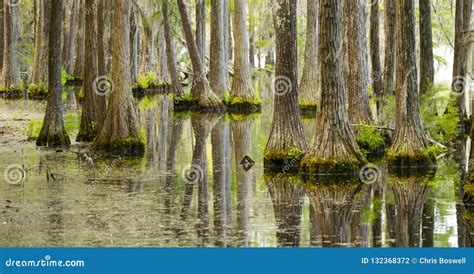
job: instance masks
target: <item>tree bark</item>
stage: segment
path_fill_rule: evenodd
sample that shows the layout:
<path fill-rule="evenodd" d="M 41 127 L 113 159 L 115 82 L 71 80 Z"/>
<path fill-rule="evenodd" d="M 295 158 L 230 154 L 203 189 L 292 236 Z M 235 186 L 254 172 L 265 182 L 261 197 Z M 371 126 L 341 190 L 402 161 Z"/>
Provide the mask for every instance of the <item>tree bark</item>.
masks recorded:
<path fill-rule="evenodd" d="M 372 2 L 370 9 L 370 44 L 371 66 L 372 69 L 371 76 L 373 90 L 376 97 L 376 102 L 377 116 L 381 116 L 383 109 L 383 74 L 380 59 L 380 43 L 379 24 L 380 26 L 379 17 L 379 0 Z"/>
<path fill-rule="evenodd" d="M 317 28 L 318 30 L 318 0 L 307 0 L 307 15 L 306 38 L 303 73 L 299 88 L 300 93 L 299 102 L 299 106 L 315 105 L 320 92 L 318 62 L 317 56 L 318 38 Z"/>
<path fill-rule="evenodd" d="M 180 81 L 179 81 L 177 64 L 176 57 L 175 43 L 171 33 L 171 29 L 170 24 L 168 6 L 168 0 L 164 0 L 162 4 L 163 21 L 164 29 L 164 36 L 166 44 L 166 50 L 168 71 L 169 71 L 174 94 L 179 97 L 185 95 L 181 85 Z"/>
<path fill-rule="evenodd" d="M 76 30 L 78 11 L 78 1 L 80 0 L 73 0 L 72 8 L 69 25 L 69 31 L 68 38 L 65 43 L 65 59 L 67 60 L 64 60 L 65 64 L 65 69 L 68 74 L 71 75 L 73 74 L 74 54 L 74 47 L 76 35 Z"/>
<path fill-rule="evenodd" d="M 93 86 L 97 84 L 96 79 L 98 77 L 97 48 L 97 31 L 96 33 L 97 17 L 96 0 L 84 0 L 84 7 L 87 11 L 85 17 L 85 22 L 87 22 L 84 29 L 85 45 L 85 52 L 87 52 L 84 61 L 85 70 L 84 73 L 83 85 L 82 89 L 84 94 L 84 100 L 83 104 L 79 131 L 76 140 L 79 142 L 92 142 L 97 135 L 98 129 L 97 108 L 96 106 L 98 94 L 96 94 L 98 87 Z"/>
<path fill-rule="evenodd" d="M 84 34 L 84 30 L 85 24 L 84 19 L 85 15 L 84 6 L 84 0 L 79 0 L 79 9 L 78 26 L 76 38 L 75 55 L 74 73 L 74 77 L 78 78 L 82 78 L 84 74 L 84 63 L 85 53 L 84 46 L 85 48 Z"/>
<path fill-rule="evenodd" d="M 206 77 L 206 70 L 201 58 L 201 56 L 192 32 L 189 17 L 183 0 L 177 0 L 182 25 L 186 40 L 187 46 L 191 60 L 194 74 L 192 91 L 193 95 L 198 99 L 200 108 L 204 110 L 214 110 L 219 111 L 223 109 L 223 105 L 221 101 L 211 89 Z"/>
<path fill-rule="evenodd" d="M 369 102 L 368 88 L 369 86 L 369 70 L 367 48 L 365 20 L 366 14 L 363 0 L 349 0 L 344 2 L 344 12 L 346 19 L 343 21 L 347 24 L 345 27 L 347 42 L 347 59 L 345 59 L 347 70 L 347 81 L 345 86 L 348 94 L 348 105 L 349 119 L 352 124 L 368 123 L 372 122 L 372 117 Z"/>
<path fill-rule="evenodd" d="M 300 118 L 298 103 L 297 76 L 297 43 L 296 38 L 297 34 L 296 23 L 296 1 L 277 0 L 275 5 L 275 9 L 274 25 L 276 33 L 276 47 L 275 86 L 275 92 L 273 118 L 271 132 L 265 150 L 265 160 L 270 161 L 279 161 L 291 158 L 290 151 L 304 151 L 307 145 Z"/>
<path fill-rule="evenodd" d="M 350 128 L 345 105 L 346 102 L 343 81 L 340 55 L 338 51 L 340 43 L 340 27 L 339 18 L 341 11 L 340 2 L 329 0 L 320 0 L 319 11 L 319 50 L 318 54 L 320 62 L 321 80 L 321 102 L 316 115 L 316 127 L 318 130 L 314 136 L 312 145 L 304 157 L 301 164 L 304 171 L 311 173 L 338 173 L 356 169 L 365 162 L 365 158 L 361 153 L 355 141 L 355 138 Z"/>
<path fill-rule="evenodd" d="M 395 166 L 403 167 L 417 164 L 421 164 L 426 161 L 431 162 L 435 160 L 422 157 L 427 154 L 423 152 L 429 145 L 428 140 L 420 119 L 419 100 L 416 60 L 415 11 L 414 0 L 397 0 L 396 17 L 396 27 L 397 39 L 396 52 L 397 56 L 396 75 L 396 130 L 393 139 L 393 143 L 391 148 L 392 154 L 388 159 L 395 162 Z"/>
<path fill-rule="evenodd" d="M 251 83 L 250 73 L 249 50 L 249 46 L 247 29 L 246 14 L 247 7 L 246 0 L 234 0 L 234 39 L 235 43 L 234 48 L 234 72 L 231 96 L 237 98 L 248 100 L 256 100 L 256 96 Z"/>
<path fill-rule="evenodd" d="M 6 88 L 13 87 L 19 87 L 20 83 L 20 68 L 18 51 L 19 45 L 19 32 L 20 14 L 18 5 L 13 5 L 9 4 L 9 1 L 5 1 L 4 6 L 4 52 L 3 67 L 4 85 Z"/>
<path fill-rule="evenodd" d="M 211 0 L 211 33 L 210 56 L 210 84 L 213 91 L 218 95 L 222 95 L 227 89 L 227 76 L 228 74 L 225 59 L 226 55 L 224 51 L 226 50 L 224 40 L 224 19 L 223 0 Z"/>
<path fill-rule="evenodd" d="M 385 38 L 384 61 L 383 84 L 383 96 L 385 97 L 394 94 L 395 72 L 395 52 L 396 42 L 395 38 L 396 34 L 395 28 L 396 22 L 396 4 L 395 0 L 385 0 Z M 385 103 L 383 99 L 380 109 L 384 109 Z"/>
<path fill-rule="evenodd" d="M 4 12 L 5 14 L 4 6 L 5 2 L 2 0 L 0 0 L 0 70 L 3 74 L 4 51 L 4 41 L 4 28 L 5 30 L 4 21 Z M 35 13 L 35 15 L 38 8 L 37 5 L 37 1 L 34 2 Z M 35 20 L 35 29 L 36 31 L 36 26 L 37 20 Z M 36 32 L 35 30 L 35 34 L 36 36 Z M 36 39 L 35 37 L 35 41 L 36 43 Z"/>
<path fill-rule="evenodd" d="M 144 144 L 140 137 L 139 133 L 137 116 L 131 88 L 130 61 L 130 2 L 127 0 L 116 0 L 115 3 L 113 40 L 112 45 L 112 78 L 111 85 L 113 85 L 106 116 L 103 126 L 98 137 L 95 141 L 95 147 L 101 149 L 105 149 L 110 153 L 135 154 L 144 155 Z"/>
<path fill-rule="evenodd" d="M 201 59 L 202 64 L 205 66 L 206 47 L 206 0 L 196 0 L 195 14 L 196 18 L 196 45 L 198 49 L 199 55 Z"/>
<path fill-rule="evenodd" d="M 49 25 L 49 31 L 48 72 L 48 87 L 49 93 L 43 125 L 37 140 L 37 146 L 60 147 L 68 147 L 70 144 L 70 140 L 64 126 L 63 114 L 62 95 L 61 70 L 61 45 L 56 41 L 61 41 L 61 34 L 62 30 L 61 26 L 62 18 L 62 0 L 51 0 L 50 9 L 45 11 L 49 13 L 50 24 Z"/>
<path fill-rule="evenodd" d="M 419 0 L 419 7 L 420 19 L 419 23 L 420 43 L 420 82 L 419 89 L 420 95 L 426 94 L 434 82 L 434 67 L 433 44 L 432 30 L 431 15 L 431 0 Z"/>

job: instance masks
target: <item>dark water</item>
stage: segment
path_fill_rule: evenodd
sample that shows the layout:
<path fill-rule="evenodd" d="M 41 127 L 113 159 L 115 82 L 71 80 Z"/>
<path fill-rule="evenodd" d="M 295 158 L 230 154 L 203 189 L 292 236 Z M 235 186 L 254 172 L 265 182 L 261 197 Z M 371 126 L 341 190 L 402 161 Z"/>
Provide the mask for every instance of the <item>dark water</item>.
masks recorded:
<path fill-rule="evenodd" d="M 382 179 L 371 184 L 362 183 L 358 180 L 336 184 L 331 182 L 303 183 L 299 177 L 285 174 L 264 175 L 262 155 L 270 128 L 271 110 L 251 117 L 204 115 L 192 116 L 172 113 L 169 98 L 162 96 L 140 102 L 140 117 L 142 132 L 146 137 L 147 152 L 143 159 L 101 158 L 97 155 L 90 155 L 92 162 L 70 151 L 39 150 L 19 132 L 28 126 L 27 119 L 42 119 L 44 102 L 0 101 L 0 126 L 9 128 L 10 133 L 0 135 L 0 170 L 2 174 L 13 165 L 22 165 L 26 171 L 26 179 L 15 185 L 2 176 L 0 186 L 0 246 L 149 246 L 160 247 L 195 246 L 262 247 L 289 246 L 325 246 L 369 247 L 420 246 L 453 247 L 462 246 L 471 231 L 463 225 L 464 208 L 460 186 L 461 164 L 465 154 L 461 149 L 439 160 L 437 172 L 432 176 L 399 178 L 388 174 L 383 160 L 375 162 L 382 174 Z M 314 119 L 302 119 L 309 141 L 315 130 Z M 256 164 L 246 172 L 241 163 L 246 155 Z M 76 104 L 68 99 L 66 112 L 77 112 Z M 76 151 L 83 149 L 76 144 L 70 149 Z"/>

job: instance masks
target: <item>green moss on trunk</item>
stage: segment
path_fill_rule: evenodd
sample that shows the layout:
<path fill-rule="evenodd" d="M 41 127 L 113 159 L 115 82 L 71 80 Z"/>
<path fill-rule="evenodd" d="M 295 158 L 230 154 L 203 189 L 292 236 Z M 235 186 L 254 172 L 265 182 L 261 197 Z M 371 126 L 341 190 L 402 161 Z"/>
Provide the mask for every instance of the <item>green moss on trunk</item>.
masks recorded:
<path fill-rule="evenodd" d="M 328 174 L 334 175 L 345 174 L 354 174 L 358 173 L 360 169 L 365 163 L 357 160 L 356 158 L 348 159 L 344 161 L 339 161 L 324 159 L 319 159 L 314 157 L 312 158 L 305 158 L 301 163 L 301 172 L 305 174 L 319 174 L 323 175 Z"/>
<path fill-rule="evenodd" d="M 39 135 L 37 139 L 36 144 L 38 146 L 59 147 L 69 147 L 70 145 L 70 139 L 68 135 L 65 130 L 60 133 L 55 134 Z"/>

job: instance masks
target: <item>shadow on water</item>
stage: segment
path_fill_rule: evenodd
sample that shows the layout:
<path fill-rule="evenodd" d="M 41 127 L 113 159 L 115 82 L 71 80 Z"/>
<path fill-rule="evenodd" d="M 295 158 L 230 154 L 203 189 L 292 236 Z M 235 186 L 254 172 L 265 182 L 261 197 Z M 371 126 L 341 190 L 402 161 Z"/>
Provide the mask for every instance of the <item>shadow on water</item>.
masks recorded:
<path fill-rule="evenodd" d="M 466 201 L 463 167 L 467 158 L 461 153 L 440 159 L 436 173 L 430 176 L 397 177 L 388 173 L 384 159 L 374 163 L 381 169 L 381 177 L 369 184 L 363 183 L 357 178 L 335 181 L 325 177 L 305 182 L 298 174 L 266 173 L 263 167 L 263 152 L 270 129 L 271 114 L 266 111 L 258 115 L 244 116 L 174 113 L 170 97 L 160 96 L 139 101 L 139 117 L 146 145 L 146 153 L 143 159 L 99 157 L 82 144 L 75 144 L 70 151 L 43 150 L 39 152 L 31 141 L 0 145 L 0 171 L 14 164 L 24 166 L 27 179 L 15 184 L 4 181 L 0 184 L 0 246 L 156 246 L 171 247 L 194 246 L 243 247 L 372 247 L 472 246 L 472 226 L 473 206 Z M 0 101 L 1 115 L 12 121 L 14 127 L 28 128 L 28 120 L 41 119 L 44 106 L 40 101 Z M 77 99 L 73 90 L 67 98 L 67 112 L 79 113 Z M 309 142 L 316 129 L 314 119 L 306 118 L 302 121 Z M 89 158 L 78 155 L 78 151 L 86 151 Z M 458 151 L 466 151 L 465 142 Z M 48 169 L 54 177 L 48 176 Z"/>

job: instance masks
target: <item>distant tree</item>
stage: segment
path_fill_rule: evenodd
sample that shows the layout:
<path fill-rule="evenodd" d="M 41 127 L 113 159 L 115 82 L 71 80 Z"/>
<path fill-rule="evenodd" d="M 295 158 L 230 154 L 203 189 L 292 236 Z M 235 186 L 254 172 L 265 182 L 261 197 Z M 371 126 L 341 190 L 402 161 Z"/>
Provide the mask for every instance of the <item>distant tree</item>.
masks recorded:
<path fill-rule="evenodd" d="M 66 72 L 71 76 L 73 72 L 74 56 L 74 47 L 76 35 L 76 29 L 78 13 L 78 4 L 79 0 L 72 0 L 72 5 L 70 15 L 69 23 L 69 27 L 65 31 L 66 35 L 65 35 L 63 52 L 64 56 L 63 61 Z M 98 23 L 99 28 L 102 25 Z M 102 1 L 99 2 L 102 3 Z"/>
<path fill-rule="evenodd" d="M 235 99 L 254 102 L 256 100 L 256 96 L 252 86 L 250 74 L 249 45 L 248 38 L 246 13 L 247 9 L 247 5 L 246 0 L 234 0 L 234 43 L 235 41 L 234 50 L 234 72 L 231 95 Z"/>
<path fill-rule="evenodd" d="M 199 100 L 199 105 L 202 109 L 213 110 L 219 110 L 223 109 L 223 105 L 220 99 L 212 90 L 207 80 L 205 66 L 201 58 L 201 54 L 195 40 L 191 27 L 190 22 L 185 3 L 181 0 L 177 0 L 183 29 L 185 36 L 187 46 L 191 60 L 194 76 L 193 81 L 192 94 Z"/>
<path fill-rule="evenodd" d="M 57 41 L 61 41 L 62 31 L 61 23 L 62 23 L 62 0 L 51 0 L 48 12 L 50 21 L 49 28 L 48 74 L 48 89 L 49 91 L 46 110 L 42 127 L 37 140 L 37 146 L 62 147 L 68 147 L 70 144 L 70 140 L 64 126 L 63 114 L 62 95 L 61 70 L 61 45 Z"/>
<path fill-rule="evenodd" d="M 434 83 L 434 67 L 433 44 L 432 28 L 431 15 L 431 0 L 419 0 L 419 6 L 420 18 L 419 22 L 420 48 L 420 80 L 419 91 L 421 95 L 426 94 L 429 89 Z"/>
<path fill-rule="evenodd" d="M 4 50 L 3 67 L 4 87 L 18 87 L 20 83 L 20 63 L 18 50 L 19 46 L 19 34 L 20 14 L 18 5 L 13 5 L 9 4 L 9 1 L 5 1 L 4 6 Z"/>
<path fill-rule="evenodd" d="M 396 125 L 389 160 L 394 163 L 394 166 L 407 166 L 423 164 L 434 160 L 425 151 L 429 144 L 427 136 L 420 119 L 420 106 L 418 88 L 418 79 L 416 57 L 415 16 L 415 9 L 414 0 L 397 0 L 396 17 L 396 29 L 397 37 L 396 54 L 397 58 L 396 65 Z"/>
<path fill-rule="evenodd" d="M 144 144 L 140 137 L 138 126 L 138 122 L 136 109 L 131 88 L 130 61 L 130 1 L 126 0 L 115 0 L 114 23 L 112 46 L 112 75 L 111 80 L 112 90 L 110 96 L 106 117 L 102 128 L 99 135 L 94 142 L 94 146 L 99 149 L 104 149 L 110 153 L 114 153 L 144 155 Z"/>
<path fill-rule="evenodd" d="M 317 55 L 318 39 L 318 35 L 317 31 L 318 27 L 318 0 L 307 0 L 307 13 L 306 40 L 304 58 L 304 65 L 299 90 L 299 106 L 315 106 L 317 100 L 320 87 L 319 86 L 319 75 Z"/>
<path fill-rule="evenodd" d="M 177 64 L 176 57 L 175 43 L 173 37 L 171 33 L 171 29 L 169 16 L 171 11 L 168 8 L 168 0 L 164 0 L 162 4 L 163 21 L 164 29 L 164 35 L 166 46 L 166 50 L 168 71 L 169 71 L 174 94 L 179 97 L 184 95 L 184 93 L 180 81 L 179 81 Z"/>
<path fill-rule="evenodd" d="M 348 169 L 352 171 L 365 163 L 365 159 L 360 151 L 355 141 L 354 135 L 350 128 L 345 105 L 346 101 L 342 73 L 342 64 L 339 52 L 340 38 L 340 29 L 339 18 L 341 14 L 341 7 L 339 1 L 326 0 L 320 0 L 319 11 L 319 50 L 318 54 L 320 62 L 321 84 L 322 88 L 321 93 L 321 101 L 317 110 L 316 119 L 316 128 L 318 129 L 313 139 L 312 145 L 302 160 L 301 164 L 302 170 L 311 173 L 344 172 Z"/>
<path fill-rule="evenodd" d="M 271 162 L 280 162 L 294 157 L 293 152 L 301 152 L 305 150 L 307 146 L 301 122 L 298 104 L 297 75 L 297 44 L 296 13 L 296 1 L 276 0 L 274 8 L 274 24 L 276 35 L 276 54 L 275 77 L 275 92 L 273 118 L 271 132 L 265 148 L 265 160 Z"/>

